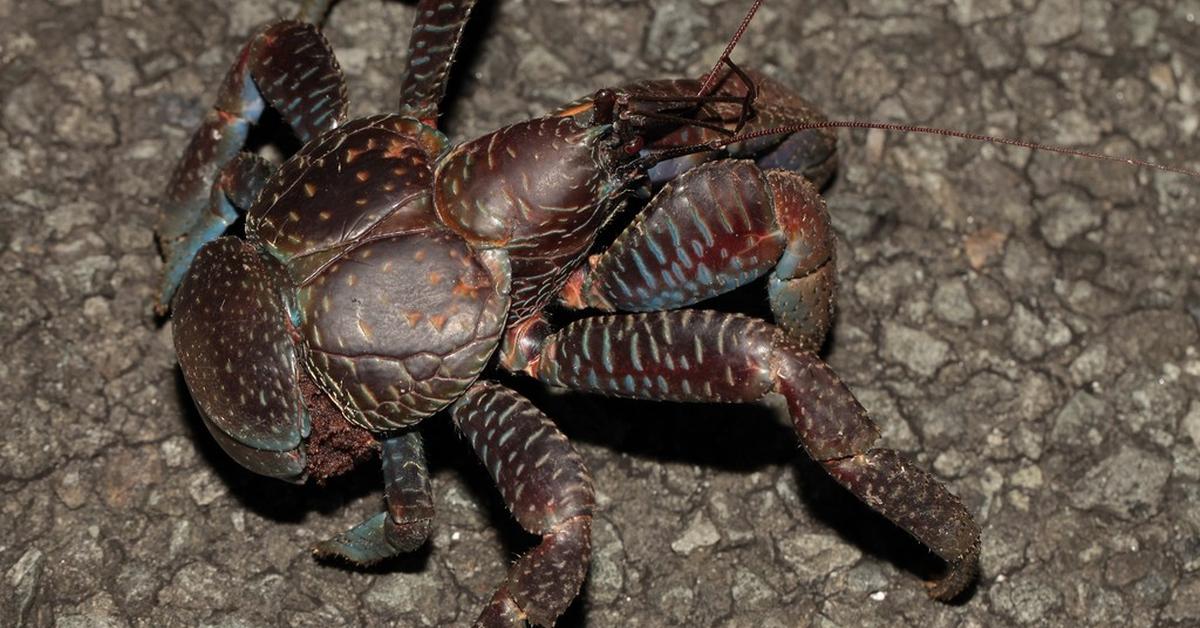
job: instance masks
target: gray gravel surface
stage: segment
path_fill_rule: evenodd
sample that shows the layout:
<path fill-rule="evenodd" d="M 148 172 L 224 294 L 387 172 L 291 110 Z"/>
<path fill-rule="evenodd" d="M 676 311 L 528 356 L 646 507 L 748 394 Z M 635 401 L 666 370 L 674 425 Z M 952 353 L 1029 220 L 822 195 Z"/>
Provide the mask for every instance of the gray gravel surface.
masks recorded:
<path fill-rule="evenodd" d="M 917 580 L 931 568 L 923 549 L 835 487 L 801 452 L 771 407 L 713 408 L 629 403 L 531 392 L 571 436 L 594 474 L 600 501 L 590 582 L 562 626 L 1197 625 L 1200 621 L 1200 206 L 1200 181 L 1150 171 L 950 140 L 844 132 L 841 172 L 826 194 L 841 238 L 840 314 L 827 356 L 882 425 L 887 442 L 936 472 L 968 504 L 983 526 L 983 576 L 970 597 L 952 606 L 926 600 Z M 170 169 L 237 48 L 256 25 L 295 10 L 288 1 L 0 0 L 0 624 L 46 626 L 464 625 L 470 622 L 512 558 L 533 542 L 512 523 L 474 459 L 442 419 L 427 424 L 439 517 L 431 544 L 415 555 L 360 572 L 315 562 L 305 548 L 380 507 L 378 471 L 369 468 L 327 488 L 292 487 L 250 476 L 225 459 L 201 427 L 173 362 L 169 327 L 156 324 L 150 306 L 160 264 L 152 240 L 159 196 Z M 1200 1 L 1006 0 L 778 0 L 767 3 L 738 51 L 739 58 L 794 86 L 835 116 L 903 121 L 1027 137 L 1198 167 Z M 455 138 L 471 137 L 597 88 L 637 77 L 697 74 L 715 59 L 747 3 L 710 0 L 545 2 L 506 0 L 481 13 L 447 124 Z M 344 0 L 333 11 L 327 32 L 349 77 L 355 115 L 384 110 L 394 101 L 413 5 L 375 0 Z"/>

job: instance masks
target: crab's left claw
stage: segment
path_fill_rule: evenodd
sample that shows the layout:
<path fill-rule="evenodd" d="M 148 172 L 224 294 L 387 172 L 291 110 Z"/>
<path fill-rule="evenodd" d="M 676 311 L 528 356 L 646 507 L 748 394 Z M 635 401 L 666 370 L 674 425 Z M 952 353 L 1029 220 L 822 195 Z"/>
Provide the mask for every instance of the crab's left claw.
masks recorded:
<path fill-rule="evenodd" d="M 299 385 L 296 352 L 287 325 L 287 314 L 280 295 L 279 274 L 253 247 L 235 238 L 220 238 L 204 246 L 198 253 L 191 271 L 182 283 L 175 304 L 173 335 L 176 353 L 191 395 L 213 437 L 232 458 L 255 473 L 297 482 L 305 481 L 307 461 L 303 441 L 310 431 L 310 420 Z"/>

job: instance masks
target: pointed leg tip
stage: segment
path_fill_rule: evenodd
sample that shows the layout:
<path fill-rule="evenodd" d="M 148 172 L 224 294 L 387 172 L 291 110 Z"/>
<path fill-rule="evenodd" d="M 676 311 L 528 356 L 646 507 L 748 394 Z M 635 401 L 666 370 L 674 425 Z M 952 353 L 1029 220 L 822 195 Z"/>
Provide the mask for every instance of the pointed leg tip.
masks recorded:
<path fill-rule="evenodd" d="M 380 561 L 383 557 L 368 556 L 361 552 L 355 550 L 338 539 L 332 539 L 316 544 L 310 548 L 311 553 L 314 558 L 321 561 L 338 562 L 354 567 L 368 567 Z"/>
<path fill-rule="evenodd" d="M 953 602 L 961 598 L 970 590 L 977 580 L 979 571 L 977 559 L 973 558 L 965 561 L 948 564 L 946 571 L 941 577 L 924 583 L 927 593 L 931 599 L 943 602 Z"/>

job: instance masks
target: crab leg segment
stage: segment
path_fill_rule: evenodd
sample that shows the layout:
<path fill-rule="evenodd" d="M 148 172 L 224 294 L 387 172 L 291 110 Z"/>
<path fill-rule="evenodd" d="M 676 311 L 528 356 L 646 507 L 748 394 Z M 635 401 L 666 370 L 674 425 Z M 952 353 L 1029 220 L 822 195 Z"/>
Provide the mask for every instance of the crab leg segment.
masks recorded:
<path fill-rule="evenodd" d="M 802 445 L 840 484 L 935 552 L 948 566 L 943 577 L 927 584 L 931 597 L 952 599 L 974 579 L 979 553 L 979 528 L 968 511 L 937 479 L 893 450 L 874 448 L 880 433 L 861 405 L 835 373 L 812 353 L 801 349 L 782 331 L 758 319 L 714 312 L 690 311 L 599 317 L 579 321 L 548 337 L 525 369 L 549 385 L 631 398 L 702 402 L 750 402 L 773 392 L 784 396 Z"/>
<path fill-rule="evenodd" d="M 608 250 L 597 256 L 569 282 L 563 296 L 568 305 L 612 311 L 652 311 L 682 307 L 728 292 L 772 270 L 767 291 L 776 320 L 804 349 L 818 349 L 831 322 L 835 292 L 835 243 L 825 206 L 814 185 L 798 173 L 784 170 L 763 171 L 751 161 L 730 160 L 708 163 L 689 170 L 662 189 L 638 219 L 622 233 Z"/>
<path fill-rule="evenodd" d="M 270 164 L 252 153 L 239 153 L 224 165 L 213 181 L 204 211 L 195 214 L 193 222 L 187 228 L 189 236 L 177 240 L 167 261 L 167 267 L 164 271 L 164 282 L 169 283 L 172 290 L 182 279 L 202 246 L 220 236 L 237 219 L 239 212 L 243 212 L 254 202 L 271 172 Z M 164 292 L 160 297 L 159 311 L 165 312 L 170 295 L 167 291 L 168 285 L 163 285 Z"/>
<path fill-rule="evenodd" d="M 418 548 L 428 537 L 434 514 L 430 483 L 420 434 L 415 429 L 387 439 L 382 444 L 382 461 L 387 509 L 346 532 L 316 546 L 313 552 L 323 556 L 339 556 L 357 564 L 368 564 Z"/>
<path fill-rule="evenodd" d="M 167 266 L 159 298 L 159 310 L 164 311 L 196 252 L 205 243 L 219 237 L 228 222 L 210 202 L 210 192 L 215 182 L 241 150 L 252 124 L 258 121 L 267 104 L 278 110 L 302 142 L 307 142 L 321 132 L 336 127 L 345 119 L 347 103 L 341 71 L 327 43 L 314 25 L 296 21 L 281 21 L 261 31 L 245 46 L 221 86 L 215 104 L 192 137 L 173 174 L 166 193 L 166 204 L 158 231 L 158 238 Z"/>
<path fill-rule="evenodd" d="M 474 385 L 452 408 L 453 419 L 487 468 L 515 519 L 527 530 L 542 537 L 541 543 L 515 563 L 475 625 L 489 627 L 524 626 L 526 620 L 539 625 L 552 625 L 578 593 L 590 563 L 590 531 L 594 500 L 591 480 L 582 460 L 554 424 L 526 399 L 496 383 L 484 382 Z"/>
<path fill-rule="evenodd" d="M 417 118 L 429 126 L 436 127 L 438 106 L 446 91 L 450 69 L 464 29 L 476 0 L 421 0 L 417 8 L 417 12 L 409 42 L 408 57 L 401 87 L 400 112 Z"/>

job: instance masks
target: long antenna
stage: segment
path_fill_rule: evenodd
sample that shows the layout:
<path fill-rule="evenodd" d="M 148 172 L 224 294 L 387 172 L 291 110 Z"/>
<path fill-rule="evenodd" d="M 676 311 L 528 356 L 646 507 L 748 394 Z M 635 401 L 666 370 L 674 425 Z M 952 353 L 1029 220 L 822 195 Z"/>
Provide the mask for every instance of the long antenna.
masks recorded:
<path fill-rule="evenodd" d="M 906 124 L 849 120 L 818 121 L 758 130 L 739 134 L 756 96 L 756 90 L 752 80 L 732 62 L 731 55 L 764 0 L 754 0 L 749 9 L 720 56 L 702 83 L 695 98 L 706 98 L 719 82 L 722 68 L 726 65 L 747 84 L 748 92 L 735 133 L 703 143 L 647 152 L 640 161 L 645 168 L 668 159 L 709 150 L 719 150 L 737 143 L 766 136 L 788 134 L 809 130 L 837 128 L 860 129 L 875 129 L 893 132 L 924 134 L 1019 147 L 1033 151 L 1042 151 L 1099 161 L 1119 163 L 1200 179 L 1200 171 L 1192 169 L 1161 164 L 1126 156 L 1117 156 L 1063 146 L 954 130 Z"/>
<path fill-rule="evenodd" d="M 1019 147 L 1031 150 L 1048 152 L 1101 161 L 1119 163 L 1187 176 L 1191 178 L 1200 179 L 1200 171 L 1181 167 L 1165 165 L 1125 156 L 1116 156 L 1062 146 L 996 136 L 914 125 L 850 120 L 832 120 L 811 122 L 759 130 L 722 138 L 699 144 L 664 149 L 646 154 L 646 165 L 652 165 L 668 159 L 703 151 L 718 150 L 737 143 L 766 136 L 788 134 L 809 130 L 835 128 L 862 129 L 875 129 L 893 132 L 914 133 L 947 137 Z"/>
<path fill-rule="evenodd" d="M 748 27 L 752 19 L 764 0 L 755 0 L 719 58 L 702 83 L 697 95 L 701 96 L 705 95 L 714 87 L 721 68 L 729 59 L 734 49 Z"/>

